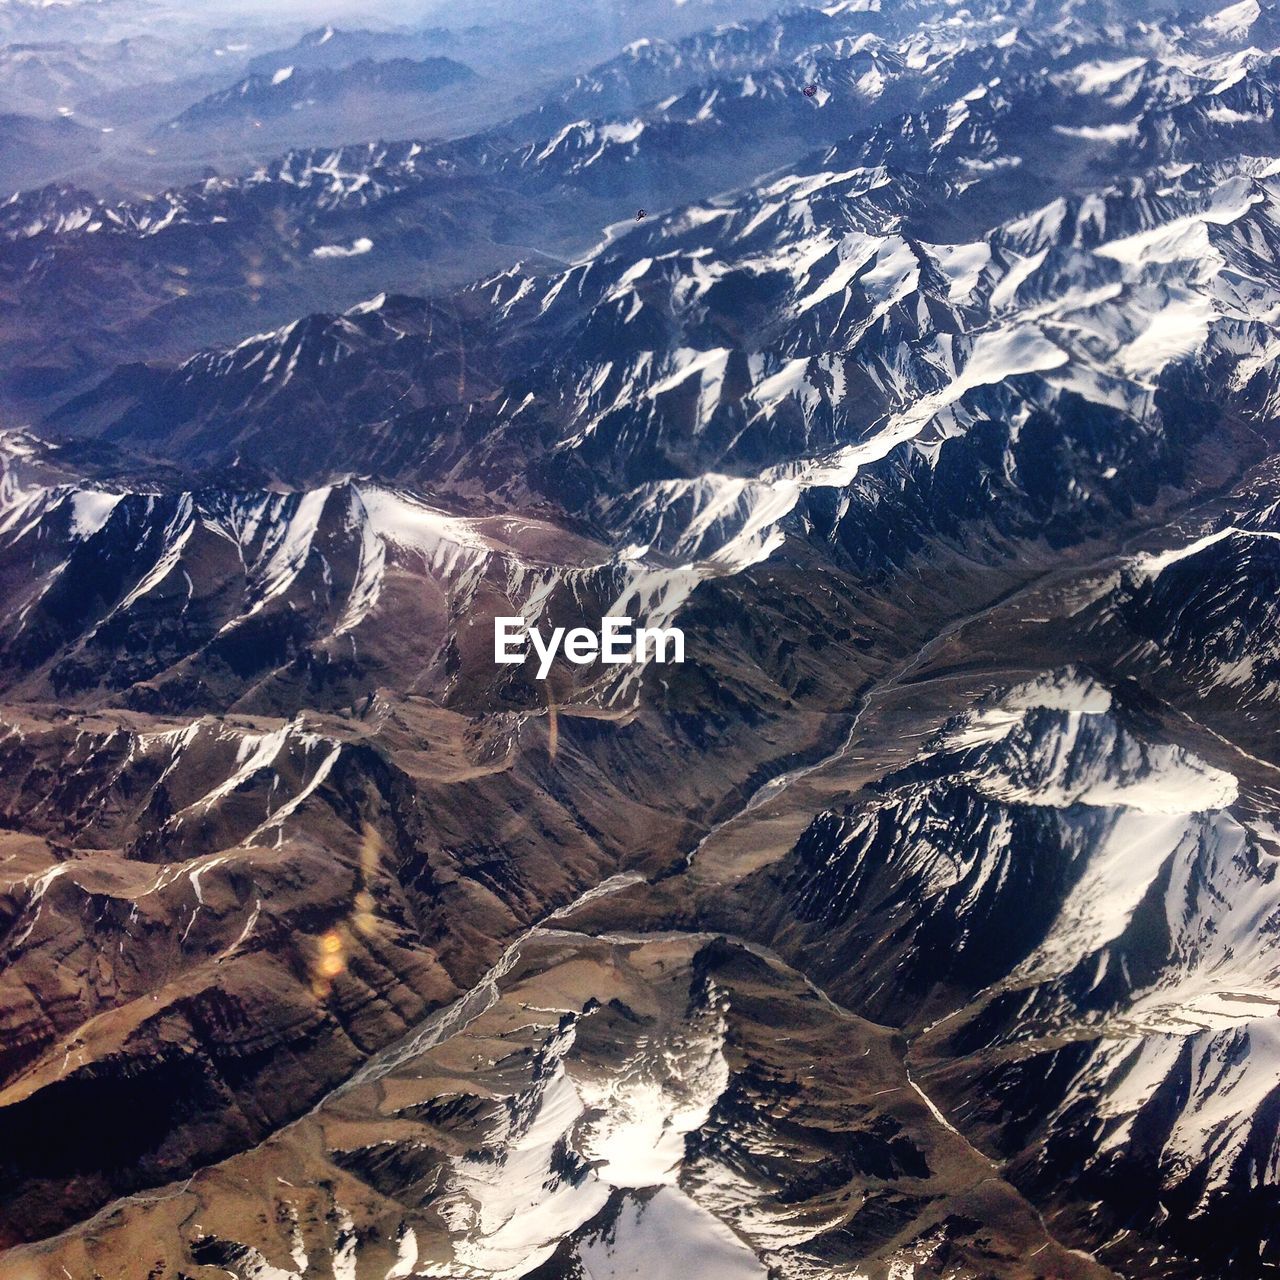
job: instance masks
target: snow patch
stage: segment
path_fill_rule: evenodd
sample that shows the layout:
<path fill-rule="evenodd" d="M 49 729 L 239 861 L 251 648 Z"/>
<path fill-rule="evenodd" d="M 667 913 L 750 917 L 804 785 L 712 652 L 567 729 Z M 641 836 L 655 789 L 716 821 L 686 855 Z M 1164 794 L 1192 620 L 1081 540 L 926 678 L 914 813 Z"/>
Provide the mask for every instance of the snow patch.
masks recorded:
<path fill-rule="evenodd" d="M 1259 0 L 1242 0 L 1242 2 L 1230 6 L 1203 20 L 1200 25 L 1202 29 L 1219 38 L 1235 38 L 1246 36 L 1260 17 L 1262 12 Z"/>
<path fill-rule="evenodd" d="M 1146 65 L 1145 57 L 1135 56 L 1121 59 L 1092 61 L 1080 64 L 1067 73 L 1074 81 L 1078 91 L 1085 94 L 1099 93 L 1111 88 L 1118 82 Z"/>
<path fill-rule="evenodd" d="M 90 537 L 101 529 L 114 509 L 123 498 L 123 494 L 109 493 L 101 490 L 84 489 L 75 491 L 71 497 L 72 511 L 71 536 L 81 539 Z"/>
<path fill-rule="evenodd" d="M 628 1196 L 609 1232 L 591 1238 L 579 1246 L 578 1255 L 586 1280 L 689 1280 L 696 1276 L 726 1280 L 764 1280 L 769 1273 L 747 1246 L 713 1215 L 686 1196 L 664 1187 L 647 1200 Z"/>
<path fill-rule="evenodd" d="M 1132 375 L 1149 377 L 1158 374 L 1170 363 L 1198 351 L 1204 345 L 1217 312 L 1211 299 L 1204 294 L 1172 289 L 1166 304 L 1149 318 L 1145 331 L 1118 351 L 1115 358 L 1120 367 Z"/>
<path fill-rule="evenodd" d="M 1113 144 L 1136 139 L 1140 130 L 1137 121 L 1128 123 L 1118 123 L 1096 126 L 1070 126 L 1056 125 L 1052 127 L 1056 134 L 1088 141 L 1095 141 Z"/>
<path fill-rule="evenodd" d="M 318 259 L 336 259 L 358 257 L 370 252 L 375 248 L 373 240 L 366 237 L 359 237 L 350 246 L 338 245 L 323 245 L 312 250 L 312 256 Z"/>

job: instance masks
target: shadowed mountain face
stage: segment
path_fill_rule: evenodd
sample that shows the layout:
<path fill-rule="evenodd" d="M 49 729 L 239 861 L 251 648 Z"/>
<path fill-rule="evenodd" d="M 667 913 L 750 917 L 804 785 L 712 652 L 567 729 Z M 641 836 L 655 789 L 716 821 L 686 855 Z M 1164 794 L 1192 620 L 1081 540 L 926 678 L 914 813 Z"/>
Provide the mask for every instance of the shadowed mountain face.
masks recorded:
<path fill-rule="evenodd" d="M 1166 14 L 1119 4 L 988 3 L 694 11 L 693 1 L 612 48 L 477 132 L 287 150 L 198 183 L 125 199 L 60 185 L 17 193 L 0 208 L 4 424 L 0 460 L 0 1278 L 613 1280 L 624 1276 L 896 1280 L 1255 1280 L 1279 1264 L 1279 668 L 1280 12 L 1255 0 Z M 480 92 L 493 14 L 451 27 L 426 12 L 398 31 L 309 23 L 250 51 L 181 120 L 285 118 L 359 97 Z M 548 634 L 617 618 L 685 632 L 686 662 L 496 664 L 494 619 L 517 616 Z M 112 28 L 113 4 L 44 20 Z"/>

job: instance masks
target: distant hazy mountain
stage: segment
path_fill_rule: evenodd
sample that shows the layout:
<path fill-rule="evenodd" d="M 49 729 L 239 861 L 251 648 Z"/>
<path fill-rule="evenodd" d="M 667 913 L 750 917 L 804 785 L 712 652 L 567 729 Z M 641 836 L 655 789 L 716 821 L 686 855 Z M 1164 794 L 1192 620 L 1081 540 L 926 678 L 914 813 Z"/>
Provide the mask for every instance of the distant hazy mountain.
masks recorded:
<path fill-rule="evenodd" d="M 337 113 L 354 111 L 346 100 L 378 95 L 427 95 L 476 77 L 471 69 L 451 59 L 435 57 L 417 61 L 405 57 L 383 62 L 366 59 L 338 68 L 300 69 L 292 65 L 282 65 L 269 74 L 254 74 L 227 89 L 207 97 L 184 111 L 174 122 L 181 128 L 278 115 L 305 107 L 315 107 Z"/>
<path fill-rule="evenodd" d="M 338 28 L 328 25 L 309 32 L 289 47 L 256 56 L 248 63 L 247 70 L 252 75 L 273 76 L 282 66 L 293 66 L 296 72 L 347 67 L 365 61 L 390 61 L 398 59 L 423 60 L 466 44 L 474 35 L 441 27 L 422 31 L 388 32 Z"/>
<path fill-rule="evenodd" d="M 12 114 L 0 116 L 0 189 L 12 192 L 26 185 L 31 175 L 46 175 L 51 170 L 83 163 L 100 150 L 101 136 L 99 132 L 87 129 L 67 118 L 47 120 Z"/>

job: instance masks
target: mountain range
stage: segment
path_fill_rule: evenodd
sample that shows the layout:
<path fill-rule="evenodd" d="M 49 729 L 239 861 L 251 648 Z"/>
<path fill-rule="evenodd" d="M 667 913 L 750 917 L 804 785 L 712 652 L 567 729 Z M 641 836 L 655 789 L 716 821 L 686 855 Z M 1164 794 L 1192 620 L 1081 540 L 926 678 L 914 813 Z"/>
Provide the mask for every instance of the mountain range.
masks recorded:
<path fill-rule="evenodd" d="M 1280 1264 L 1280 1090 L 1276 1075 L 1280 916 L 1280 613 L 1280 9 L 1261 0 L 1166 10 L 1132 4 L 849 0 L 821 8 L 684 12 L 471 132 L 290 149 L 239 172 L 126 198 L 64 183 L 21 191 L 0 206 L 0 584 L 0 1278 L 623 1278 L 1259 1280 Z M 394 36 L 320 26 L 194 109 L 196 117 L 260 104 L 457 76 L 440 94 L 481 92 L 488 12 Z M 684 665 L 496 666 L 494 618 L 591 628 L 608 615 L 685 631 Z"/>

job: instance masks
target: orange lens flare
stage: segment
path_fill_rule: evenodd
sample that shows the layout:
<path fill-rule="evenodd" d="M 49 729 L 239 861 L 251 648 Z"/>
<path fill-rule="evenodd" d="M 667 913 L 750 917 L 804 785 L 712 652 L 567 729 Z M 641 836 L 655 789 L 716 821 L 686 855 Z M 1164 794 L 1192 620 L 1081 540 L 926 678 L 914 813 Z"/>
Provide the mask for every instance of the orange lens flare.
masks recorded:
<path fill-rule="evenodd" d="M 347 952 L 346 943 L 341 933 L 332 929 L 318 940 L 317 949 L 318 953 L 313 964 L 313 974 L 312 989 L 317 999 L 326 999 L 331 993 L 333 981 L 347 969 Z"/>

